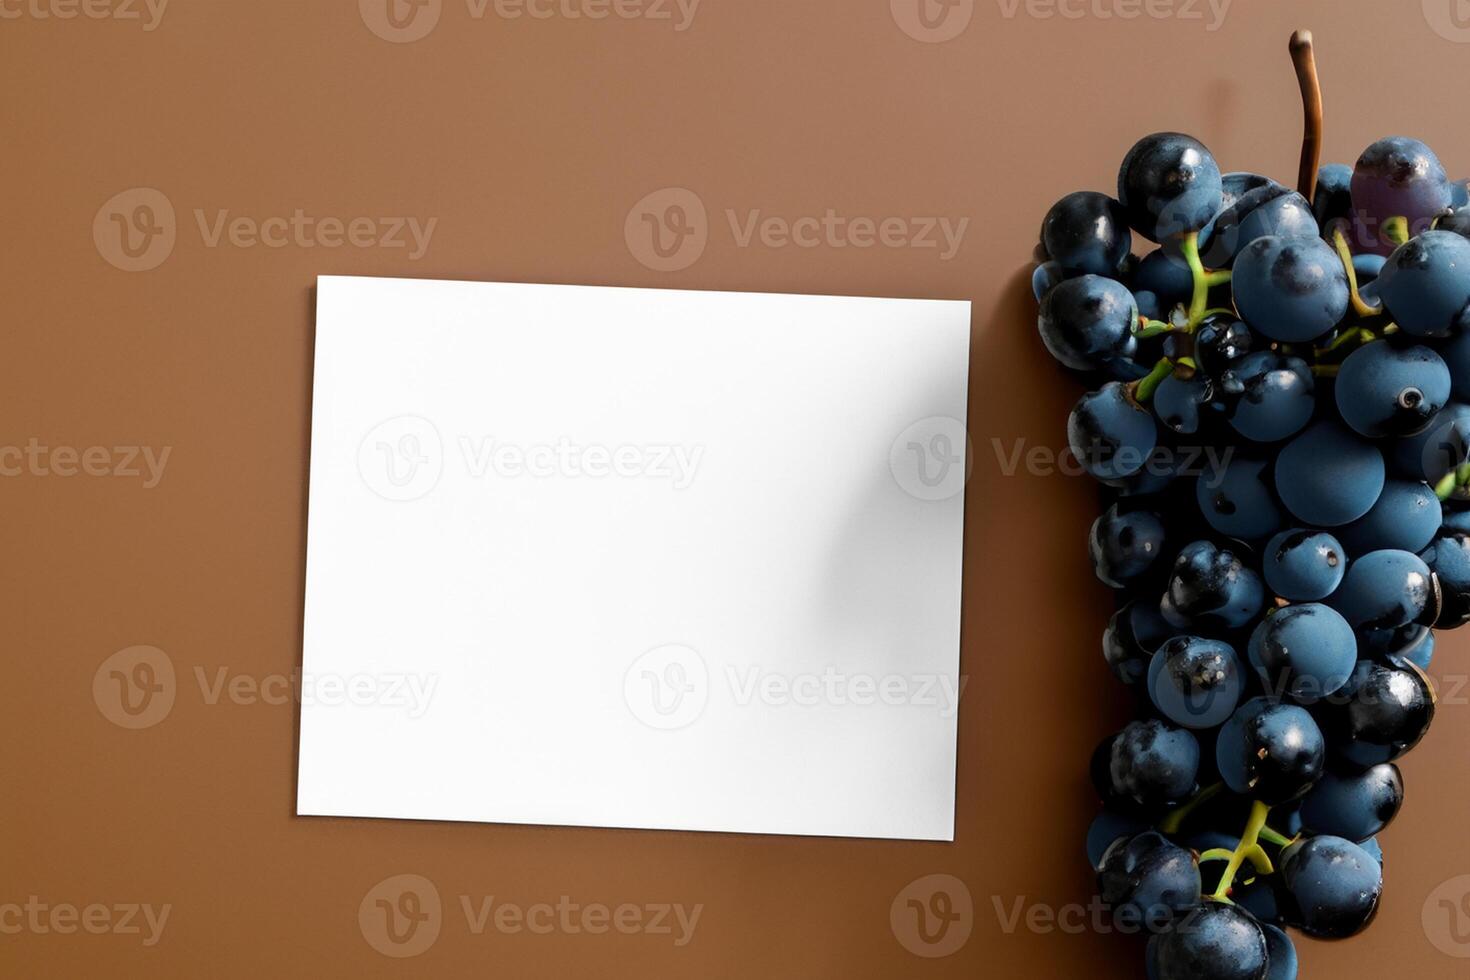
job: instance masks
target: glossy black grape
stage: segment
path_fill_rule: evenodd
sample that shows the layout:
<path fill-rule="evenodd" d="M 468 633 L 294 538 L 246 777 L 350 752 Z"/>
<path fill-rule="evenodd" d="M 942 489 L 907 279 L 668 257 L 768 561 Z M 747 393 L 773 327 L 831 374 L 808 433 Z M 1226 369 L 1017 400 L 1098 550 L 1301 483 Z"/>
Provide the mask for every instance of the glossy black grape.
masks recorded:
<path fill-rule="evenodd" d="M 1054 205 L 1043 221 L 1042 243 L 1053 261 L 1069 274 L 1115 275 L 1131 250 L 1132 236 L 1122 204 L 1101 193 L 1083 191 L 1069 194 Z"/>
<path fill-rule="evenodd" d="M 1189 136 L 1176 133 L 1159 133 L 1141 139 L 1128 153 L 1120 169 L 1118 197 L 1127 212 L 1130 224 L 1141 234 L 1156 242 L 1204 229 L 1221 209 L 1223 198 L 1222 174 L 1214 158 L 1203 144 Z"/>
<path fill-rule="evenodd" d="M 1068 434 L 1070 449 L 1081 466 L 1095 478 L 1107 482 L 1124 480 L 1141 472 L 1157 444 L 1158 430 L 1152 414 L 1133 399 L 1122 384 L 1111 381 L 1101 389 L 1083 396 L 1068 419 Z"/>
<path fill-rule="evenodd" d="M 1351 226 L 1352 201 L 1351 194 L 1352 168 L 1344 164 L 1326 164 L 1319 169 L 1317 186 L 1313 202 L 1314 215 L 1324 235 L 1330 237 L 1334 228 L 1340 228 L 1346 232 Z"/>
<path fill-rule="evenodd" d="M 1192 794 L 1197 786 L 1200 758 L 1198 741 L 1190 732 L 1158 720 L 1132 722 L 1116 736 L 1111 747 L 1110 772 L 1112 785 L 1118 794 L 1145 808 L 1156 809 L 1182 802 Z"/>
<path fill-rule="evenodd" d="M 1100 899 L 1112 910 L 1116 921 L 1123 926 L 1159 930 L 1200 902 L 1200 873 L 1193 855 L 1155 831 L 1145 831 L 1134 836 L 1115 840 L 1100 860 L 1097 878 Z"/>
<path fill-rule="evenodd" d="M 1216 748 L 1218 766 L 1222 778 L 1231 791 L 1273 806 L 1296 799 L 1308 792 L 1323 773 L 1326 755 L 1325 739 L 1313 716 L 1301 707 L 1262 697 L 1252 699 L 1239 707 L 1221 729 Z"/>
<path fill-rule="evenodd" d="M 1304 828 L 1312 835 L 1333 835 L 1360 843 L 1373 837 L 1385 828 L 1399 812 L 1404 799 L 1404 787 L 1400 771 L 1394 764 L 1381 764 L 1360 773 L 1338 774 L 1328 771 L 1302 801 L 1300 811 Z"/>
<path fill-rule="evenodd" d="M 1157 514 L 1143 510 L 1120 511 L 1116 504 L 1094 522 L 1089 538 L 1089 553 L 1099 580 L 1113 588 L 1123 588 L 1127 582 L 1143 574 L 1161 557 L 1166 534 L 1164 523 Z"/>
<path fill-rule="evenodd" d="M 1269 956 L 1266 938 L 1260 926 L 1249 914 L 1229 905 L 1211 901 L 1197 907 L 1179 922 L 1175 928 L 1160 936 L 1153 952 L 1154 964 L 1159 980 L 1267 980 Z"/>
<path fill-rule="evenodd" d="M 1435 696 L 1432 685 L 1422 671 L 1407 664 L 1393 665 L 1361 660 L 1343 689 L 1318 708 L 1319 717 L 1330 741 L 1333 756 L 1343 765 L 1364 769 L 1396 760 L 1417 745 L 1431 725 L 1435 712 Z"/>
<path fill-rule="evenodd" d="M 1101 370 L 1113 362 L 1130 358 L 1138 347 L 1133 331 L 1138 323 L 1138 314 L 1132 293 L 1120 282 L 1094 275 L 1086 275 L 1057 283 L 1042 298 L 1037 327 L 1046 347 L 1060 363 L 1075 370 Z"/>
<path fill-rule="evenodd" d="M 1285 891 L 1291 898 L 1290 920 L 1310 935 L 1325 938 L 1346 938 L 1364 929 L 1377 913 L 1382 891 L 1383 878 L 1381 865 L 1361 846 L 1339 837 L 1318 835 L 1295 844 L 1283 851 L 1280 870 Z"/>
<path fill-rule="evenodd" d="M 1102 638 L 1104 657 L 1110 669 L 1124 685 L 1142 690 L 1152 657 L 1157 647 L 1176 632 L 1163 618 L 1155 602 L 1133 601 L 1120 608 L 1111 618 Z"/>
<path fill-rule="evenodd" d="M 1199 541 L 1184 547 L 1175 561 L 1160 609 L 1164 619 L 1180 629 L 1198 628 L 1234 630 L 1244 628 L 1259 612 L 1264 601 L 1264 590 L 1259 576 L 1232 552 L 1207 541 Z"/>

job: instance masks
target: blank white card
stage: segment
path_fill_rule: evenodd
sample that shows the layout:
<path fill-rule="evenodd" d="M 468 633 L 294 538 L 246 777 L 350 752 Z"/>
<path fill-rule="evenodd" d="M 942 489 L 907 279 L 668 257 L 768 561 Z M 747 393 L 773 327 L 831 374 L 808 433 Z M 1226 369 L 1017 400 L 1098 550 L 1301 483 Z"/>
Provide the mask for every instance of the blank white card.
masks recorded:
<path fill-rule="evenodd" d="M 935 840 L 953 840 L 968 351 L 970 307 L 960 302 L 329 277 L 318 280 L 298 798 L 298 814 Z"/>

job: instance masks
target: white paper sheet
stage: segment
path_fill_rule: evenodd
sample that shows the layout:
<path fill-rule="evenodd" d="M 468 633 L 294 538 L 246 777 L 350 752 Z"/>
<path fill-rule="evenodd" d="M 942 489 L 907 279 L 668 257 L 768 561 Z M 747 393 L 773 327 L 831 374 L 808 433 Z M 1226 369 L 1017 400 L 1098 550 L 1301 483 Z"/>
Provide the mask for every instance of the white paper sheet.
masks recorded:
<path fill-rule="evenodd" d="M 955 302 L 327 277 L 318 280 L 298 814 L 938 840 L 953 840 L 969 303 Z"/>

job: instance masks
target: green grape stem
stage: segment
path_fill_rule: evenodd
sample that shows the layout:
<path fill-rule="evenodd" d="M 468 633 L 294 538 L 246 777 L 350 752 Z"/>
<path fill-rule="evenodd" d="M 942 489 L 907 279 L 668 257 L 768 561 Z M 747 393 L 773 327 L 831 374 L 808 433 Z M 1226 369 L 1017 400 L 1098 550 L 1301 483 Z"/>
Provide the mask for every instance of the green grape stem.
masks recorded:
<path fill-rule="evenodd" d="M 1247 859 L 1251 859 L 1254 866 L 1262 873 L 1269 873 L 1270 862 L 1259 845 L 1259 840 L 1270 812 L 1270 806 L 1255 800 L 1245 830 L 1222 876 L 1218 887 L 1211 897 L 1218 901 L 1228 902 L 1230 891 L 1241 866 Z M 1264 868 L 1260 862 L 1265 859 Z"/>
<path fill-rule="evenodd" d="M 1333 245 L 1344 267 L 1349 286 L 1351 303 L 1355 312 L 1360 316 L 1373 316 L 1383 313 L 1382 307 L 1372 307 L 1361 296 L 1352 254 L 1343 232 L 1338 228 L 1333 231 Z"/>
<path fill-rule="evenodd" d="M 1204 268 L 1199 251 L 1199 232 L 1191 232 L 1184 236 L 1182 247 L 1183 254 L 1192 274 L 1194 286 L 1192 300 L 1188 310 L 1189 315 L 1187 331 L 1192 333 L 1205 318 L 1208 313 L 1208 304 L 1209 292 L 1212 287 L 1226 284 L 1231 281 L 1232 274 L 1229 270 L 1208 271 Z"/>
<path fill-rule="evenodd" d="M 1224 789 L 1223 783 L 1217 782 L 1200 790 L 1188 801 L 1171 811 L 1159 824 L 1159 828 L 1163 833 L 1174 834 L 1178 832 L 1184 820 L 1198 808 L 1220 794 Z"/>

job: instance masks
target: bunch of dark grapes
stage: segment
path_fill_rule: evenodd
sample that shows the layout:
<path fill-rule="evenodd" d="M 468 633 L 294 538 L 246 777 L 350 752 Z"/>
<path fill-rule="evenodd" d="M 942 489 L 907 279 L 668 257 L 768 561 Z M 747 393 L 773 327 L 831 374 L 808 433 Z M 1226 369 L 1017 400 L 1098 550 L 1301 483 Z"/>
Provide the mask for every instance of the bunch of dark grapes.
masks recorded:
<path fill-rule="evenodd" d="M 1297 976 L 1297 958 L 1286 926 L 1323 939 L 1353 936 L 1373 920 L 1382 894 L 1384 855 L 1378 837 L 1402 806 L 1405 785 L 1395 762 L 1426 736 L 1437 699 L 1428 675 L 1435 630 L 1470 621 L 1470 198 L 1422 142 L 1395 136 L 1370 145 L 1353 168 L 1310 161 L 1296 190 L 1263 175 L 1222 172 L 1207 147 L 1191 136 L 1162 132 L 1138 141 L 1121 164 L 1116 197 L 1085 191 L 1063 197 L 1045 218 L 1035 280 L 1041 339 L 1057 360 L 1090 383 L 1067 422 L 1070 450 L 1106 491 L 1087 546 L 1098 578 L 1118 595 L 1101 647 L 1111 672 L 1137 699 L 1138 719 L 1097 747 L 1091 773 L 1104 807 L 1088 832 L 1087 852 L 1115 922 L 1148 933 L 1147 970 L 1155 980 L 1281 980 Z M 1136 236 L 1158 245 L 1140 259 L 1132 253 Z"/>

